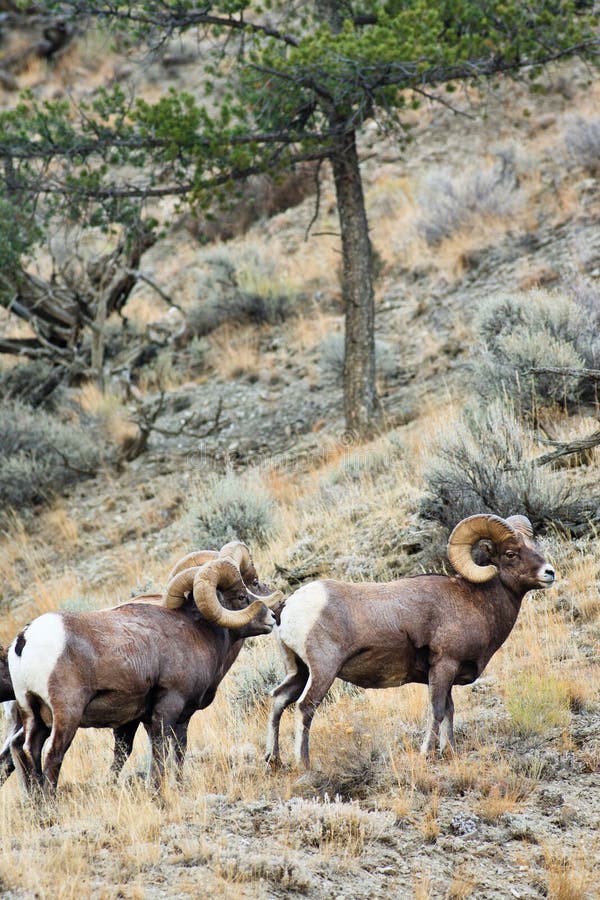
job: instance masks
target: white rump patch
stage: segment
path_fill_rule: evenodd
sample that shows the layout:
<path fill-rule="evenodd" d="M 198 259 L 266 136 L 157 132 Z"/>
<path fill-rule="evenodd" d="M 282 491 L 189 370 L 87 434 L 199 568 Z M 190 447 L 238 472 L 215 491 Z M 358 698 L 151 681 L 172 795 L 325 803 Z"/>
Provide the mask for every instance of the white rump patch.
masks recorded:
<path fill-rule="evenodd" d="M 51 708 L 48 687 L 49 679 L 65 647 L 66 635 L 62 616 L 56 613 L 47 613 L 34 620 L 24 631 L 25 642 L 20 656 L 15 653 L 15 641 L 9 649 L 8 659 L 11 678 L 17 701 L 24 709 L 30 709 L 26 699 L 27 691 L 36 694 Z"/>
<path fill-rule="evenodd" d="M 328 601 L 328 594 L 325 586 L 322 582 L 318 581 L 303 586 L 288 598 L 281 616 L 281 623 L 279 629 L 279 635 L 283 643 L 292 650 L 302 659 L 306 661 L 306 649 L 309 636 Z"/>

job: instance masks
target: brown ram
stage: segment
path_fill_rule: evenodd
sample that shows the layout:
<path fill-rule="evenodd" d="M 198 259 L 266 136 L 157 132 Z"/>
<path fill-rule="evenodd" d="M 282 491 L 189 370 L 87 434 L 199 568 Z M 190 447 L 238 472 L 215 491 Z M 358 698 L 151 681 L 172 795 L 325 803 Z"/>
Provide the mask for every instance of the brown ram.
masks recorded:
<path fill-rule="evenodd" d="M 431 722 L 421 748 L 423 752 L 433 751 L 440 736 L 441 749 L 454 747 L 452 686 L 470 684 L 481 674 L 490 659 L 507 638 L 516 621 L 524 595 L 531 589 L 550 587 L 556 575 L 533 540 L 533 531 L 528 518 L 514 515 L 505 520 L 493 515 L 474 515 L 460 522 L 449 537 L 448 556 L 458 576 L 423 575 L 381 584 L 323 580 L 304 585 L 287 600 L 278 632 L 286 663 L 287 677 L 275 690 L 267 737 L 267 760 L 279 764 L 279 724 L 284 708 L 297 701 L 296 751 L 298 762 L 309 767 L 309 731 L 314 714 L 336 677 L 365 688 L 382 688 L 417 682 L 429 685 Z M 477 544 L 487 557 L 487 565 L 478 565 L 471 554 Z"/>
<path fill-rule="evenodd" d="M 12 737 L 11 754 L 27 791 L 38 785 L 54 792 L 64 756 L 79 727 L 108 727 L 114 729 L 116 742 L 113 769 L 117 773 L 131 751 L 135 731 L 141 722 L 149 733 L 152 752 L 149 780 L 158 786 L 164 772 L 166 758 L 171 750 L 179 770 L 185 753 L 189 720 L 194 712 L 211 704 L 220 682 L 236 658 L 246 637 L 270 633 L 275 621 L 269 606 L 279 604 L 280 593 L 268 593 L 259 583 L 247 548 L 241 543 L 227 545 L 221 552 L 200 552 L 186 557 L 172 572 L 163 598 L 153 595 L 103 611 L 48 613 L 31 622 L 13 641 L 8 654 L 10 673 L 23 728 Z M 250 581 L 260 596 L 246 586 Z"/>

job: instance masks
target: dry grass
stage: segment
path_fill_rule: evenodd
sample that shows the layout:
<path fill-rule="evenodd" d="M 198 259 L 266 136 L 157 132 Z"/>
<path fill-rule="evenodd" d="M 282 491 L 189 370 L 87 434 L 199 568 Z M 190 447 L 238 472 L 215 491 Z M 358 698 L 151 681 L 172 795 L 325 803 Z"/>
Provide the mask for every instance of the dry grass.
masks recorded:
<path fill-rule="evenodd" d="M 298 317 L 292 324 L 290 340 L 290 345 L 293 353 L 306 353 L 318 346 L 321 341 L 331 333 L 340 329 L 341 325 L 341 318 L 330 315 L 317 308 L 310 315 Z"/>
<path fill-rule="evenodd" d="M 544 675 L 523 673 L 517 682 L 513 682 L 506 686 L 503 692 L 506 706 L 510 716 L 510 728 L 523 735 L 534 734 L 544 734 L 554 728 L 566 728 L 570 720 L 570 703 L 568 686 L 563 680 L 548 673 Z"/>
<path fill-rule="evenodd" d="M 131 419 L 121 397 L 110 390 L 103 390 L 94 382 L 88 381 L 79 390 L 79 404 L 83 412 L 96 418 L 100 424 L 103 432 L 109 443 L 119 449 L 123 448 L 134 438 L 138 431 L 138 427 Z M 165 379 L 164 387 L 167 387 L 168 379 Z M 145 382 L 144 389 L 149 386 Z M 144 381 L 148 381 L 147 374 Z"/>
<path fill-rule="evenodd" d="M 239 328 L 228 325 L 224 325 L 215 331 L 209 338 L 209 349 L 206 356 L 206 362 L 219 376 L 227 380 L 247 376 L 257 377 L 265 368 L 266 361 L 260 350 L 260 337 L 255 329 L 247 328 Z"/>
<path fill-rule="evenodd" d="M 514 741 L 516 725 L 504 721 L 477 724 L 486 697 L 502 694 L 507 702 L 507 684 L 524 685 L 522 699 L 539 692 L 539 681 L 527 680 L 553 661 L 561 688 L 549 707 L 566 711 L 578 704 L 585 708 L 593 704 L 597 673 L 583 690 L 591 671 L 579 654 L 570 669 L 557 655 L 558 648 L 578 648 L 542 595 L 544 603 L 532 602 L 519 629 L 492 668 L 499 685 L 481 693 L 468 688 L 456 691 L 459 754 L 445 760 L 425 760 L 418 752 L 426 711 L 426 689 L 415 684 L 396 690 L 351 693 L 339 682 L 316 716 L 313 728 L 313 756 L 320 775 L 304 781 L 292 767 L 272 776 L 260 760 L 268 708 L 260 680 L 278 658 L 273 638 L 260 638 L 247 645 L 211 706 L 192 719 L 190 749 L 182 788 L 170 787 L 159 802 L 132 775 L 147 765 L 146 735 L 140 734 L 121 783 L 113 786 L 108 778 L 112 742 L 109 732 L 80 732 L 66 758 L 57 807 L 42 815 L 21 803 L 12 779 L 0 792 L 0 880 L 7 889 L 35 892 L 41 897 L 91 896 L 100 878 L 104 897 L 141 896 L 168 871 L 169 891 L 192 895 L 200 877 L 213 896 L 267 897 L 264 885 L 285 885 L 290 892 L 312 895 L 316 887 L 314 863 L 328 871 L 358 876 L 366 858 L 409 838 L 424 849 L 411 858 L 413 896 L 436 896 L 443 882 L 443 895 L 453 899 L 478 895 L 477 865 L 457 856 L 445 882 L 422 865 L 423 856 L 448 840 L 448 803 L 460 803 L 479 817 L 483 827 L 501 827 L 506 818 L 531 807 L 537 776 L 520 774 L 501 746 L 505 736 Z M 590 873 L 576 868 L 575 858 L 544 850 L 544 880 L 550 897 L 589 897 Z M 165 563 L 136 559 L 125 546 L 110 553 L 111 577 L 131 585 L 150 571 L 160 579 Z M 241 850 L 234 835 L 246 835 L 239 810 L 256 804 L 255 827 L 277 830 L 278 858 L 252 843 Z M 284 474 L 270 471 L 262 474 L 291 520 L 304 500 L 300 486 Z M 82 588 L 66 574 L 39 592 L 40 609 L 53 608 Z M 300 534 L 313 520 L 306 507 L 297 522 L 290 522 L 276 541 L 257 555 L 264 566 L 297 528 Z M 311 500 L 312 516 L 322 523 L 329 540 L 343 546 L 349 534 L 332 513 L 328 518 Z M 293 716 L 288 710 L 282 721 L 282 749 L 285 760 L 292 758 Z M 75 540 L 66 509 L 51 510 L 55 523 Z M 546 740 L 557 740 L 546 716 L 536 725 Z M 27 532 L 16 524 L 12 540 L 27 546 Z M 340 468 L 340 456 L 328 462 L 320 477 Z M 460 732 L 463 721 L 476 729 L 471 736 Z M 529 652 L 529 670 L 522 674 L 524 653 Z M 336 800 L 336 792 L 362 799 Z M 309 478 L 314 500 L 319 481 Z M 398 880 L 399 891 L 407 890 L 406 876 Z M 563 565 L 574 563 L 565 549 Z M 104 605 L 100 591 L 95 596 L 98 605 Z M 59 888 L 56 883 L 57 864 L 61 872 Z M 35 567 L 37 556 L 30 551 L 29 558 Z M 568 894 L 570 884 L 581 892 Z"/>
<path fill-rule="evenodd" d="M 597 896 L 597 884 L 589 869 L 589 862 L 583 849 L 578 852 L 571 853 L 561 846 L 554 844 L 547 844 L 543 849 L 544 866 L 546 870 L 546 887 L 549 900 L 591 900 Z"/>
<path fill-rule="evenodd" d="M 452 876 L 452 880 L 449 885 L 447 895 L 448 900 L 467 900 L 468 897 L 476 896 L 475 892 L 477 887 L 477 876 L 470 871 L 467 864 L 461 863 L 455 869 Z"/>
<path fill-rule="evenodd" d="M 108 780 L 113 738 L 108 731 L 79 732 L 66 758 L 57 804 L 41 811 L 20 801 L 14 777 L 0 790 L 0 889 L 42 898 L 182 896 L 269 898 L 275 896 L 398 896 L 463 898 L 483 895 L 488 884 L 536 885 L 554 900 L 595 897 L 598 850 L 587 793 L 600 764 L 600 751 L 583 726 L 579 738 L 574 727 L 597 716 L 600 673 L 596 657 L 600 564 L 594 543 L 575 542 L 556 535 L 547 540 L 561 577 L 557 589 L 527 597 L 516 629 L 475 687 L 455 690 L 458 755 L 426 760 L 417 753 L 425 723 L 427 691 L 419 684 L 388 691 L 352 692 L 338 682 L 315 717 L 311 741 L 316 773 L 305 777 L 290 765 L 273 774 L 262 765 L 262 750 L 268 709 L 267 682 L 280 663 L 274 639 L 261 638 L 247 645 L 209 708 L 193 717 L 183 785 L 167 787 L 160 799 L 149 794 L 134 774 L 146 768 L 149 747 L 142 732 L 119 785 Z M 261 573 L 315 556 L 325 560 L 326 574 L 383 579 L 412 569 L 415 560 L 402 549 L 403 534 L 413 535 L 425 453 L 441 426 L 457 418 L 465 401 L 440 382 L 434 398 L 421 404 L 418 420 L 390 436 L 353 449 L 323 433 L 319 452 L 303 473 L 276 464 L 258 473 L 280 511 L 277 535 L 255 554 Z M 6 602 L 0 622 L 0 641 L 7 643 L 29 617 L 79 597 L 98 608 L 125 598 L 131 588 L 151 580 L 161 585 L 171 560 L 190 549 L 184 529 L 165 536 L 161 510 L 177 505 L 174 486 L 125 487 L 105 476 L 92 505 L 80 510 L 75 500 L 56 505 L 29 524 L 14 516 L 0 539 L 0 577 Z M 478 252 L 501 242 L 509 229 L 523 233 L 532 228 L 543 206 L 545 222 L 560 222 L 577 211 L 577 187 L 564 181 L 543 201 L 536 171 L 522 173 L 523 208 L 517 217 L 483 217 L 445 240 L 433 255 L 413 229 L 419 213 L 416 177 L 379 168 L 366 189 L 374 244 L 385 265 L 414 271 L 432 266 L 432 282 L 455 279 L 473 264 Z M 339 248 L 336 236 L 303 237 L 312 213 L 312 201 L 253 228 L 225 252 L 268 261 L 280 284 L 321 297 L 310 313 L 285 323 L 285 344 L 317 377 L 314 350 L 342 321 L 330 311 L 338 295 Z M 260 352 L 261 330 L 226 327 L 211 335 L 208 363 L 221 378 L 268 378 L 279 360 Z M 160 284 L 187 308 L 196 297 L 203 250 L 179 240 L 149 253 Z M 78 392 L 81 409 L 103 421 L 110 437 L 119 444 L 123 419 L 119 399 L 90 385 Z M 400 338 L 422 367 L 434 367 L 441 348 L 437 336 L 408 331 Z M 567 829 L 538 806 L 541 786 L 563 794 L 579 816 Z M 150 290 L 141 286 L 131 305 L 132 317 L 145 325 L 165 312 Z M 556 417 L 551 436 L 567 440 L 593 431 L 594 422 Z M 324 183 L 316 231 L 337 231 L 331 183 Z M 142 384 L 142 390 L 177 383 L 167 353 Z M 454 835 L 450 825 L 455 811 L 478 817 L 476 840 Z M 294 713 L 287 711 L 282 720 L 282 754 L 287 765 L 293 758 Z M 274 284 L 259 268 L 246 271 L 246 288 L 265 292 Z M 552 148 L 561 122 L 529 140 L 530 148 Z M 460 344 L 473 337 L 462 321 L 449 326 Z M 549 271 L 524 270 L 516 277 L 545 279 Z M 418 302 L 402 282 L 418 321 Z M 98 49 L 90 47 L 90 65 L 95 65 Z"/>

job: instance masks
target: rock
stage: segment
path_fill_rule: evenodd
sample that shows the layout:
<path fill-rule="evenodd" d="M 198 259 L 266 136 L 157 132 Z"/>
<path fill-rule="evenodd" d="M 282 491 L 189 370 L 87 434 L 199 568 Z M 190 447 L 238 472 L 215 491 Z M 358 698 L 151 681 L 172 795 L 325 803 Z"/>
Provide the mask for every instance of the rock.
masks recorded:
<path fill-rule="evenodd" d="M 450 826 L 453 833 L 458 836 L 465 837 L 476 833 L 480 824 L 480 820 L 478 815 L 460 812 L 455 815 L 452 819 Z"/>

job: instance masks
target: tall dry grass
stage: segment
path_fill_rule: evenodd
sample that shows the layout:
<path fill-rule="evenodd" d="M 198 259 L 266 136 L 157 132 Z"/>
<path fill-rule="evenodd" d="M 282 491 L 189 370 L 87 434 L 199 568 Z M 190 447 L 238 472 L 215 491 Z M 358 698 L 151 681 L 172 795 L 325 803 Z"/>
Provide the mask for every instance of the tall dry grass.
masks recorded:
<path fill-rule="evenodd" d="M 14 777 L 0 790 L 0 882 L 4 889 L 45 896 L 145 897 L 149 890 L 194 895 L 200 881 L 210 896 L 269 897 L 277 884 L 292 893 L 313 895 L 318 888 L 317 869 L 360 877 L 365 860 L 410 838 L 412 848 L 407 872 L 388 876 L 402 896 L 439 896 L 441 875 L 423 861 L 444 846 L 457 808 L 475 816 L 479 829 L 505 828 L 510 819 L 531 812 L 547 765 L 535 749 L 540 743 L 559 757 L 565 748 L 589 767 L 591 750 L 569 739 L 573 717 L 597 710 L 599 675 L 573 621 L 592 627 L 597 621 L 592 585 L 598 569 L 584 548 L 556 535 L 547 542 L 569 591 L 541 592 L 527 597 L 516 629 L 475 686 L 455 690 L 458 755 L 426 761 L 418 752 L 426 718 L 427 690 L 418 684 L 387 691 L 361 691 L 337 682 L 315 717 L 311 735 L 315 772 L 302 776 L 293 766 L 294 714 L 285 712 L 281 732 L 284 768 L 276 774 L 267 771 L 261 757 L 269 707 L 268 690 L 281 678 L 282 666 L 273 636 L 248 641 L 211 706 L 193 718 L 182 786 L 169 785 L 161 798 L 151 796 L 137 774 L 148 767 L 148 746 L 143 732 L 138 735 L 133 755 L 117 785 L 108 778 L 113 743 L 109 731 L 80 731 L 66 757 L 57 802 L 42 810 L 22 803 Z M 408 557 L 375 559 L 382 537 L 407 528 L 421 485 L 422 446 L 417 429 L 410 427 L 355 449 L 326 442 L 313 468 L 301 474 L 272 466 L 255 472 L 279 509 L 277 534 L 255 554 L 260 571 L 268 572 L 291 552 L 320 554 L 332 571 L 345 571 L 350 555 L 366 563 L 368 577 L 385 577 L 410 562 Z M 44 513 L 48 530 L 55 529 L 53 549 L 16 518 L 5 538 L 2 572 L 8 578 L 18 559 L 27 578 L 14 581 L 18 590 L 32 586 L 33 605 L 19 607 L 1 624 L 6 642 L 28 616 L 53 608 L 80 594 L 99 607 L 114 601 L 114 585 L 135 585 L 151 577 L 160 585 L 172 558 L 131 552 L 135 544 L 111 547 L 107 557 L 107 582 L 89 591 L 76 565 L 86 541 L 75 510 L 64 504 Z M 477 896 L 479 869 L 459 854 L 445 878 L 444 897 Z M 525 858 L 551 896 L 564 897 L 570 868 L 547 854 L 543 865 L 533 853 Z M 250 821 L 278 844 L 276 855 L 246 840 Z M 423 441 L 435 426 L 446 411 L 431 410 L 423 428 Z M 61 572 L 52 567 L 62 542 L 71 567 Z M 114 496 L 99 515 L 110 520 L 121 502 Z M 584 897 L 592 876 L 590 868 L 580 877 Z M 172 553 L 189 550 L 184 540 Z"/>

